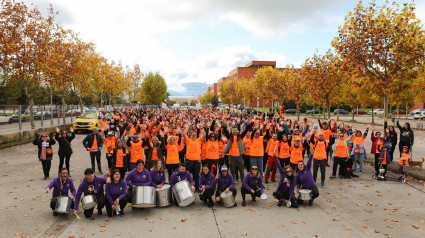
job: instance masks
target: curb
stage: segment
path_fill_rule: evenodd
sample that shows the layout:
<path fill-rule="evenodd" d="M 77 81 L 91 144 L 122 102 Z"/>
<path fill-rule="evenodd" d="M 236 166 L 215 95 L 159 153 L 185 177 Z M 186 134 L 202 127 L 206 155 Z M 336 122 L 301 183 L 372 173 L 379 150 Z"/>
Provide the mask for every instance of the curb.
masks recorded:
<path fill-rule="evenodd" d="M 425 180 L 425 169 L 421 169 L 416 167 L 414 168 L 409 167 L 405 168 L 407 175 L 415 179 L 420 180 Z M 387 170 L 393 172 L 397 174 L 401 174 L 399 172 L 399 164 L 396 164 L 393 162 L 387 166 Z M 375 167 L 374 161 L 375 160 L 370 158 L 365 161 L 365 162 L 370 163 L 371 167 Z"/>

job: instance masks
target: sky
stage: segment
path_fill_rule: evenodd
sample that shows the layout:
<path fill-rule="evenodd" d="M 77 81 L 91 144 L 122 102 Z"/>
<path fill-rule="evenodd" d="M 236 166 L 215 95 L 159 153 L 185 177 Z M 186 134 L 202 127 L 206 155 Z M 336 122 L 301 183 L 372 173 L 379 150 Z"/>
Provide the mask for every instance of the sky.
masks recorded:
<path fill-rule="evenodd" d="M 65 27 L 79 33 L 82 39 L 96 43 L 98 52 L 110 60 L 120 61 L 125 65 L 139 64 L 143 72 L 159 72 L 165 79 L 169 88 L 175 91 L 184 91 L 183 83 L 196 82 L 212 84 L 238 66 L 243 66 L 253 60 L 276 61 L 279 68 L 288 65 L 299 66 L 317 51 L 321 54 L 331 48 L 331 42 L 338 33 L 338 26 L 343 25 L 345 16 L 357 5 L 358 1 L 352 0 L 120 0 L 24 0 L 24 2 L 35 4 L 45 14 L 50 3 L 59 12 L 58 22 Z M 416 14 L 420 19 L 425 20 L 425 0 L 416 0 Z M 378 5 L 384 1 L 377 0 Z"/>

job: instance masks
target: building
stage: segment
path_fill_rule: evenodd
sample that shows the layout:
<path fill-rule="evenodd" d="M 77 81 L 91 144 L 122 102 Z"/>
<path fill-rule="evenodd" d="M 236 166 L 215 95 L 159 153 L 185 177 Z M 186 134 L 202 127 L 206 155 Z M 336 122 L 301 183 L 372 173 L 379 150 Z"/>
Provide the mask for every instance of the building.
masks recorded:
<path fill-rule="evenodd" d="M 220 78 L 214 85 L 216 88 L 217 95 L 220 96 L 220 93 L 219 88 L 221 83 L 222 83 L 228 79 L 234 77 L 241 80 L 248 80 L 254 78 L 256 73 L 258 69 L 265 67 L 269 67 L 276 68 L 276 61 L 252 61 L 243 67 L 238 67 L 229 72 L 228 76 Z M 265 107 L 272 107 L 272 101 L 271 99 L 266 97 L 265 100 Z M 246 106 L 252 107 L 250 106 L 256 107 L 258 102 L 254 101 L 251 106 L 251 102 L 247 102 Z M 263 98 L 259 98 L 259 104 L 261 108 L 263 105 Z M 209 88 L 207 91 L 212 93 L 212 89 Z M 212 84 L 211 87 L 213 86 Z"/>

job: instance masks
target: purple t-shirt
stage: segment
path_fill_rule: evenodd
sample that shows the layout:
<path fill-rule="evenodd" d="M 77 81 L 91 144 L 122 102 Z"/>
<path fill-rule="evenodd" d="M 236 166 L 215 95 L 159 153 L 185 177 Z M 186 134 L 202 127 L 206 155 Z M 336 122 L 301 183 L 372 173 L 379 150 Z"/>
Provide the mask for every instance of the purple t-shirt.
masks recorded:
<path fill-rule="evenodd" d="M 86 182 L 88 183 L 88 190 L 90 195 L 95 195 L 96 193 L 95 189 L 95 185 L 94 181 L 90 182 Z"/>

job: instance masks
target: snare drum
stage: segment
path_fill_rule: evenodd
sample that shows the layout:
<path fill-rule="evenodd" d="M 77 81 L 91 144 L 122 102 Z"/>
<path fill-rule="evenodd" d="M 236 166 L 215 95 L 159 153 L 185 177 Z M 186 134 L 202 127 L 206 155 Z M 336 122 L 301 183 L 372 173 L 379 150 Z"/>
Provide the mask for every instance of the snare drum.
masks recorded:
<path fill-rule="evenodd" d="M 156 196 L 157 206 L 160 207 L 165 207 L 171 204 L 171 189 L 170 185 L 166 184 L 164 184 L 162 188 L 157 188 L 156 191 Z"/>
<path fill-rule="evenodd" d="M 224 192 L 223 191 L 220 195 L 222 203 L 223 201 L 223 206 L 227 208 L 232 207 L 233 207 L 235 203 L 235 199 L 233 195 L 233 192 L 231 191 L 230 190 L 227 194 Z"/>
<path fill-rule="evenodd" d="M 260 197 L 262 200 L 266 200 L 267 198 L 267 194 L 263 193 Z"/>
<path fill-rule="evenodd" d="M 156 191 L 154 187 L 150 186 L 136 186 L 138 187 L 133 187 L 132 198 L 132 207 L 142 208 L 146 208 L 155 207 L 156 205 Z"/>
<path fill-rule="evenodd" d="M 71 208 L 71 199 L 68 197 L 58 197 L 56 201 L 56 203 L 55 212 L 60 213 L 69 213 Z"/>
<path fill-rule="evenodd" d="M 83 209 L 87 210 L 90 209 L 94 208 L 97 204 L 96 197 L 93 195 L 88 195 L 84 196 L 81 200 L 81 201 Z"/>
<path fill-rule="evenodd" d="M 191 204 L 195 201 L 195 196 L 192 190 L 188 181 L 184 180 L 177 183 L 176 183 L 172 189 L 173 194 L 179 206 L 183 207 L 187 206 Z"/>
<path fill-rule="evenodd" d="M 307 201 L 312 199 L 311 194 L 311 190 L 307 189 L 302 189 L 300 190 L 299 191 L 299 198 L 304 201 Z"/>

